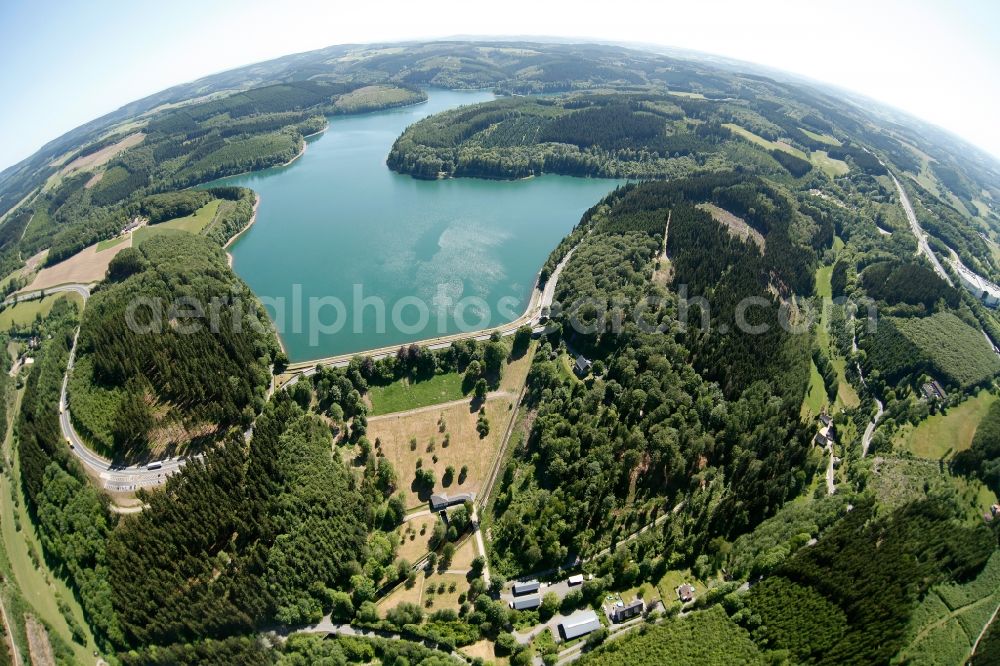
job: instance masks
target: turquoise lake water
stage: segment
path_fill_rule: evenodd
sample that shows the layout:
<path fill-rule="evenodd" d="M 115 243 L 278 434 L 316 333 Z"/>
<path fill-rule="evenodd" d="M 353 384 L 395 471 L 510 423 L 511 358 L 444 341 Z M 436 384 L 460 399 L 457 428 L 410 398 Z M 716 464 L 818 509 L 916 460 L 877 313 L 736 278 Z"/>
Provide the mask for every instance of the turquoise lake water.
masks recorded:
<path fill-rule="evenodd" d="M 407 126 L 428 115 L 458 106 L 494 99 L 490 92 L 430 90 L 426 104 L 356 116 L 331 116 L 329 130 L 309 140 L 305 154 L 289 165 L 212 182 L 253 188 L 261 197 L 256 223 L 230 247 L 234 269 L 266 304 L 292 361 L 302 361 L 404 343 L 473 328 L 481 329 L 515 320 L 526 308 L 537 273 L 549 253 L 594 203 L 617 186 L 617 181 L 548 175 L 519 181 L 464 179 L 421 181 L 389 171 L 384 162 L 392 143 Z"/>

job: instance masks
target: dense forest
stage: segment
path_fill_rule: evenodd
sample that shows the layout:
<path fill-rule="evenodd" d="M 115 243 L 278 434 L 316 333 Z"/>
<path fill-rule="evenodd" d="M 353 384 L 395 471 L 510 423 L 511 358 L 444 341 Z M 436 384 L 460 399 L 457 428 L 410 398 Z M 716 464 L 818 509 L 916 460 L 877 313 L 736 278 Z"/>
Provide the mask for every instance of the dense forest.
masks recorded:
<path fill-rule="evenodd" d="M 694 256 L 690 264 L 674 262 L 677 282 L 688 281 L 697 297 L 711 288 L 724 304 L 723 292 L 733 290 L 732 298 L 767 295 L 768 272 L 760 263 L 761 257 L 687 202 L 716 193 L 722 198 L 731 179 L 710 177 L 624 189 L 613 195 L 584 218 L 588 229 L 557 285 L 559 303 L 585 302 L 583 309 L 554 316 L 563 333 L 541 346 L 529 379 L 530 401 L 538 412 L 520 460 L 531 460 L 535 471 L 514 463 L 507 470 L 494 508 L 493 543 L 498 568 L 511 574 L 565 561 L 569 555 L 583 555 L 638 519 L 664 513 L 683 503 L 683 510 L 667 519 L 662 531 L 663 547 L 681 558 L 698 556 L 714 536 L 730 536 L 751 528 L 801 489 L 806 479 L 808 437 L 798 418 L 809 354 L 802 342 L 774 327 L 772 334 L 755 338 L 691 329 L 685 335 L 677 323 L 679 303 L 667 291 L 657 291 L 650 278 L 668 214 L 672 217 L 667 247 L 673 257 Z M 599 378 L 585 384 L 562 376 L 548 351 L 559 344 L 597 360 L 603 369 Z M 627 314 L 617 331 L 610 326 L 617 316 L 593 308 L 640 302 L 652 293 L 662 300 L 644 315 L 645 321 L 672 336 L 645 330 Z M 771 225 L 770 233 L 780 237 L 782 220 L 761 215 L 758 222 Z M 590 325 L 586 334 L 570 324 L 571 317 Z M 716 324 L 732 311 L 713 311 L 711 323 Z M 735 272 L 740 278 L 727 283 L 725 276 Z M 736 268 L 748 258 L 759 263 Z"/>
<path fill-rule="evenodd" d="M 93 295 L 87 307 L 79 338 L 78 357 L 69 394 L 73 417 L 81 432 L 115 457 L 143 455 L 151 448 L 182 445 L 186 440 L 215 435 L 233 424 L 246 428 L 263 406 L 271 365 L 279 349 L 253 294 L 226 266 L 222 252 L 206 239 L 185 235 L 174 237 L 155 236 L 135 248 L 126 248 L 115 257 L 108 270 L 112 281 Z M 185 434 L 177 441 L 176 429 Z"/>

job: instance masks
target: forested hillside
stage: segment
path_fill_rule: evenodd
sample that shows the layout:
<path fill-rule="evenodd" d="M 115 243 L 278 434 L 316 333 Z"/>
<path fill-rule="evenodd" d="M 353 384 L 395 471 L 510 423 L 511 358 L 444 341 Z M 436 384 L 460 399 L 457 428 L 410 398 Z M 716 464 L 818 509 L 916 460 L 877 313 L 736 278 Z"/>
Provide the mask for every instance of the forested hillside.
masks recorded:
<path fill-rule="evenodd" d="M 152 238 L 135 248 L 128 248 L 117 255 L 108 269 L 113 281 L 92 296 L 86 310 L 79 338 L 78 356 L 69 395 L 73 418 L 82 432 L 112 455 L 133 457 L 155 450 L 185 446 L 192 440 L 214 437 L 234 425 L 246 428 L 263 405 L 269 378 L 269 367 L 279 349 L 253 294 L 226 266 L 222 252 L 207 239 L 186 235 Z"/>
<path fill-rule="evenodd" d="M 563 332 L 541 346 L 529 379 L 530 399 L 537 411 L 529 441 L 516 459 L 527 462 L 508 467 L 494 510 L 493 536 L 497 567 L 511 574 L 564 562 L 570 554 L 586 554 L 630 526 L 680 507 L 663 528 L 663 545 L 676 561 L 697 557 L 714 536 L 730 536 L 749 529 L 800 490 L 808 477 L 807 433 L 798 419 L 809 355 L 801 340 L 774 327 L 766 337 L 719 332 L 718 325 L 732 315 L 729 303 L 748 296 L 765 297 L 772 307 L 766 317 L 776 317 L 778 302 L 768 295 L 769 274 L 760 255 L 690 204 L 702 198 L 725 198 L 733 179 L 712 177 L 630 187 L 613 195 L 585 216 L 583 237 L 559 281 L 556 297 L 562 303 L 587 302 L 583 308 L 554 317 Z M 702 330 L 695 315 L 686 333 L 679 327 L 677 297 L 653 285 L 651 276 L 668 214 L 672 217 L 667 250 L 676 259 L 674 284 L 690 284 L 692 297 L 714 291 L 722 306 L 711 311 L 712 330 Z M 603 369 L 592 382 L 584 383 L 562 376 L 548 351 L 561 345 L 598 361 Z M 597 304 L 638 303 L 651 294 L 663 300 L 642 315 L 645 322 L 669 335 L 642 329 L 626 308 L 622 330 L 611 330 L 612 314 L 603 319 Z M 758 222 L 777 240 L 793 209 L 761 215 Z M 569 322 L 572 315 L 594 332 L 582 333 Z M 768 196 L 768 186 L 758 182 L 758 195 Z"/>

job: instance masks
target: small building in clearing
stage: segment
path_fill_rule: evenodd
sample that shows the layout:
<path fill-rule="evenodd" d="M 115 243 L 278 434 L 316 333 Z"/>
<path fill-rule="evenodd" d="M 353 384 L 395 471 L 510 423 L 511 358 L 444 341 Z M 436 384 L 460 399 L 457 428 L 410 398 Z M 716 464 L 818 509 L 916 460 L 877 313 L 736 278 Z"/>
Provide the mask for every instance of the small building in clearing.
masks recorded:
<path fill-rule="evenodd" d="M 577 357 L 574 366 L 574 371 L 577 376 L 581 378 L 589 374 L 592 368 L 592 362 L 581 355 Z"/>
<path fill-rule="evenodd" d="M 437 512 L 452 506 L 469 502 L 474 500 L 475 495 L 471 493 L 460 493 L 450 497 L 445 494 L 433 494 L 429 500 L 431 511 Z"/>
<path fill-rule="evenodd" d="M 677 588 L 676 591 L 679 600 L 684 603 L 690 602 L 694 599 L 695 591 L 694 587 L 688 583 L 684 583 Z"/>
<path fill-rule="evenodd" d="M 938 400 L 944 400 L 946 396 L 946 392 L 937 380 L 933 380 L 930 382 L 926 383 L 921 386 L 921 392 L 926 400 L 932 402 Z"/>
<path fill-rule="evenodd" d="M 570 576 L 567 580 L 568 585 L 573 586 L 582 584 L 584 581 L 584 574 L 575 574 L 577 575 Z"/>
<path fill-rule="evenodd" d="M 600 620 L 592 609 L 573 614 L 559 624 L 559 631 L 562 638 L 568 641 L 590 633 L 602 627 Z"/>

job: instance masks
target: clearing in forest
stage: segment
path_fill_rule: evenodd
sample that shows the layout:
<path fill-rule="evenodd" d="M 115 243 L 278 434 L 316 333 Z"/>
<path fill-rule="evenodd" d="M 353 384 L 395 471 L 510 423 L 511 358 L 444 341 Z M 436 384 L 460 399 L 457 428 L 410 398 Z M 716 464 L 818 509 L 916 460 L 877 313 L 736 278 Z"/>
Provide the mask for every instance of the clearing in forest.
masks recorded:
<path fill-rule="evenodd" d="M 131 246 L 131 242 L 118 244 L 99 250 L 99 244 L 92 245 L 60 263 L 41 269 L 31 284 L 22 291 L 34 291 L 71 283 L 88 284 L 101 281 L 105 278 L 110 261 L 123 249 Z"/>

